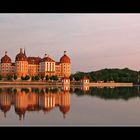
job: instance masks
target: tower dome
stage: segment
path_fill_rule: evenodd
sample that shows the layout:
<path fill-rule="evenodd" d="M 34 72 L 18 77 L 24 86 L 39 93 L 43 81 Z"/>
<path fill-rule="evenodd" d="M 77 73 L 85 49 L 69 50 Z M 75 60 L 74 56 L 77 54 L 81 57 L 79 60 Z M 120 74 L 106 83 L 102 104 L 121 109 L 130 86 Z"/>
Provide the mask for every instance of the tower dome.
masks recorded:
<path fill-rule="evenodd" d="M 67 113 L 70 111 L 70 106 L 60 106 L 59 108 L 62 113 L 63 113 L 63 117 L 65 118 Z"/>
<path fill-rule="evenodd" d="M 71 63 L 70 60 L 70 58 L 66 55 L 66 51 L 64 51 L 64 55 L 60 58 L 60 62 L 63 63 Z"/>
<path fill-rule="evenodd" d="M 5 53 L 5 56 L 1 58 L 1 63 L 11 63 L 11 59 L 7 54 L 7 50 Z"/>
<path fill-rule="evenodd" d="M 26 112 L 26 108 L 15 108 L 16 115 L 17 113 L 19 116 L 19 120 L 21 120 L 22 119 L 22 115 L 24 120 L 24 117 Z"/>
<path fill-rule="evenodd" d="M 20 48 L 20 52 L 21 53 L 17 54 L 16 59 L 16 61 L 27 61 L 27 57 L 25 52 L 25 50 L 23 54 L 22 49 L 23 48 Z"/>
<path fill-rule="evenodd" d="M 10 110 L 11 106 L 10 104 L 8 105 L 1 105 L 0 108 L 4 113 L 4 117 L 6 117 L 6 113 Z"/>
<path fill-rule="evenodd" d="M 68 112 L 69 112 L 70 108 L 70 106 L 60 106 L 60 111 L 65 114 Z"/>

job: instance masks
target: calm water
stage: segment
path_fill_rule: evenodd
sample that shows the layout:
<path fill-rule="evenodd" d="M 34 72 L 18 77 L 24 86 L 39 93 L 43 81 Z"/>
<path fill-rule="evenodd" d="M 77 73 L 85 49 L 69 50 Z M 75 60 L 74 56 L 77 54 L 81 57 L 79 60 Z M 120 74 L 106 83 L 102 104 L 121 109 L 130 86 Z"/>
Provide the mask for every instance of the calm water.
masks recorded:
<path fill-rule="evenodd" d="M 0 125 L 43 125 L 47 126 L 48 125 L 140 125 L 140 91 L 139 87 L 115 88 L 92 88 L 86 87 L 72 88 L 66 87 L 62 88 L 48 87 L 17 87 L 0 87 Z"/>

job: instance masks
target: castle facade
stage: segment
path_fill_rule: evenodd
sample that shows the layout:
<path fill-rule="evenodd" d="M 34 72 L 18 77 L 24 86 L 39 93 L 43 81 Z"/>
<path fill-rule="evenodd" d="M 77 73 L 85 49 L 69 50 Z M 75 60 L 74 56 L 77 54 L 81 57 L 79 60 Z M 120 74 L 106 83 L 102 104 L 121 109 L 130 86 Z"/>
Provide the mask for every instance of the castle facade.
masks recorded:
<path fill-rule="evenodd" d="M 1 76 L 5 77 L 8 75 L 17 75 L 17 77 L 26 76 L 26 75 L 33 76 L 39 75 L 39 76 L 43 75 L 44 76 L 48 75 L 49 76 L 57 75 L 60 78 L 65 77 L 69 77 L 71 72 L 70 73 L 71 62 L 70 58 L 67 56 L 66 51 L 64 51 L 64 55 L 61 57 L 59 62 L 57 62 L 51 58 L 46 54 L 45 55 L 43 58 L 37 57 L 28 57 L 27 58 L 26 53 L 24 48 L 24 52 L 22 48 L 20 48 L 20 51 L 16 56 L 14 64 L 11 59 L 8 55 L 6 51 L 5 54 L 1 59 L 0 68 L 0 75 L 3 75 Z"/>

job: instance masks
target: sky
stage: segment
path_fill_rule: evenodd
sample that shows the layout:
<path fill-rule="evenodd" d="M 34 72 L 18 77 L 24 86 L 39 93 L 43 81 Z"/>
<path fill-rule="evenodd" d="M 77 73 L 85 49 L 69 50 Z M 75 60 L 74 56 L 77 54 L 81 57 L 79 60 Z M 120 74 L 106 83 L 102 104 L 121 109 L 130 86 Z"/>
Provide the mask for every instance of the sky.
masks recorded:
<path fill-rule="evenodd" d="M 140 14 L 51 14 L 47 13 L 41 14 L 23 14 L 0 14 L 0 59 L 4 54 L 6 50 L 14 63 L 15 57 L 19 52 L 20 48 L 25 48 L 27 56 L 39 56 L 43 58 L 45 53 L 52 57 L 55 61 L 59 61 L 60 57 L 63 55 L 63 51 L 66 50 L 68 55 L 71 59 L 71 69 L 72 73 L 79 71 L 83 71 L 86 72 L 90 71 L 94 71 L 105 68 L 123 68 L 127 67 L 134 70 L 140 70 Z"/>

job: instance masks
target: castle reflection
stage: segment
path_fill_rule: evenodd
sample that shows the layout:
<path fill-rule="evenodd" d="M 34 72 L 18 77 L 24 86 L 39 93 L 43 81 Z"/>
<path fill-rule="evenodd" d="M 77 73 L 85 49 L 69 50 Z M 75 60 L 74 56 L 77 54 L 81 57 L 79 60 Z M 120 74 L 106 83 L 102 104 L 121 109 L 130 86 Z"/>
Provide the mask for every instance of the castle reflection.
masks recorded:
<path fill-rule="evenodd" d="M 43 114 L 48 113 L 54 109 L 54 108 L 58 108 L 59 110 L 62 114 L 65 119 L 67 115 L 70 111 L 71 98 L 71 94 L 73 94 L 78 95 L 75 97 L 83 97 L 88 96 L 93 98 L 94 97 L 106 100 L 123 100 L 127 101 L 127 100 L 140 97 L 140 91 L 139 87 L 133 86 L 135 87 L 131 87 L 111 88 L 101 88 L 85 86 L 73 87 L 67 86 L 63 86 L 65 87 L 57 88 L 52 88 L 54 87 L 46 88 L 41 87 L 33 88 L 0 88 L 0 109 L 4 114 L 5 118 L 7 113 L 12 108 L 10 107 L 14 107 L 14 112 L 18 115 L 20 120 L 24 119 L 26 114 L 29 112 L 35 112 L 42 111 L 45 113 Z"/>
<path fill-rule="evenodd" d="M 63 87 L 63 88 L 56 89 L 58 88 L 1 88 L 0 91 L 0 109 L 4 112 L 4 116 L 6 117 L 6 113 L 10 110 L 11 106 L 14 106 L 15 112 L 19 117 L 20 120 L 25 118 L 26 111 L 27 112 L 34 111 L 38 111 L 42 110 L 45 113 L 50 111 L 57 106 L 65 119 L 66 115 L 70 110 L 70 88 L 68 87 Z"/>

